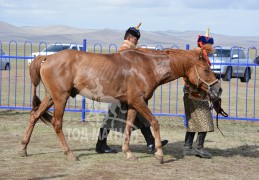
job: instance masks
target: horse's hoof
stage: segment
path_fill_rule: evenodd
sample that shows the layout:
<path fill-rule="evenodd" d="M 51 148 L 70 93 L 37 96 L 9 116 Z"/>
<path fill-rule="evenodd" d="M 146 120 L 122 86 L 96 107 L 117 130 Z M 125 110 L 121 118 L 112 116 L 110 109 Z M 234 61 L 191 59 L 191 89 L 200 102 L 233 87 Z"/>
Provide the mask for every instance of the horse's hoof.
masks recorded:
<path fill-rule="evenodd" d="M 164 163 L 163 158 L 164 157 L 155 153 L 155 156 L 158 161 L 159 159 L 160 164 L 163 164 Z"/>
<path fill-rule="evenodd" d="M 23 149 L 21 151 L 20 149 L 17 153 L 22 157 L 24 157 L 28 156 L 27 153 L 27 151 Z"/>
<path fill-rule="evenodd" d="M 72 161 L 78 161 L 79 160 L 77 156 L 76 157 L 73 153 L 69 153 L 68 155 L 68 159 Z"/>
<path fill-rule="evenodd" d="M 127 160 L 132 161 L 138 161 L 138 158 L 137 157 L 133 155 L 133 156 L 128 157 Z"/>

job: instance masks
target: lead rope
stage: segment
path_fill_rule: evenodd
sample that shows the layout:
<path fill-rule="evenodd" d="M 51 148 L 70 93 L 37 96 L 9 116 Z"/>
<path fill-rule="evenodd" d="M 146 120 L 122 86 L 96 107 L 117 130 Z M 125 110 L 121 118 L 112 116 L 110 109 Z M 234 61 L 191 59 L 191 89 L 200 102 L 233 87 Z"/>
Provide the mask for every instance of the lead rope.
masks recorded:
<path fill-rule="evenodd" d="M 223 134 L 218 125 L 218 119 L 219 111 L 218 112 L 217 110 L 216 121 L 216 126 L 219 131 L 224 138 L 225 138 L 224 134 Z M 219 109 L 219 108 L 218 106 L 218 111 Z M 221 102 L 221 101 L 220 100 L 220 102 Z"/>
<path fill-rule="evenodd" d="M 218 109 L 215 109 L 215 106 L 210 108 L 210 109 L 214 108 L 217 114 L 216 117 L 216 126 L 222 135 L 224 137 L 225 137 L 221 130 L 220 129 L 218 125 L 218 115 L 220 114 L 225 117 L 228 117 L 228 115 L 221 107 L 221 98 L 220 98 L 214 103 L 218 103 L 216 108 Z"/>

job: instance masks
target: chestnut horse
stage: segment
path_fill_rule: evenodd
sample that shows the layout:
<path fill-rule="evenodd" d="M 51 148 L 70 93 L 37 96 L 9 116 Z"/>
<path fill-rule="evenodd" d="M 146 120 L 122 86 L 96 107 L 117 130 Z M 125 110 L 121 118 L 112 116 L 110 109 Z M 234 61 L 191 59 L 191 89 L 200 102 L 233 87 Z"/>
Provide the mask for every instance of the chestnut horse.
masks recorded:
<path fill-rule="evenodd" d="M 221 96 L 222 89 L 218 81 L 214 75 L 206 59 L 208 57 L 203 55 L 203 51 L 211 52 L 214 50 L 209 46 L 204 46 L 203 50 L 187 50 L 173 49 L 165 51 L 156 51 L 140 49 L 134 50 L 130 49 L 111 54 L 102 54 L 76 51 L 72 50 L 65 50 L 49 56 L 37 56 L 30 66 L 30 76 L 34 87 L 33 106 L 27 128 L 21 143 L 21 148 L 18 153 L 22 156 L 27 156 L 27 148 L 34 126 L 39 119 L 44 119 L 49 121 L 53 126 L 61 143 L 64 153 L 71 159 L 76 160 L 77 158 L 70 149 L 65 139 L 62 129 L 62 120 L 67 100 L 70 96 L 74 97 L 77 93 L 91 99 L 103 102 L 126 102 L 128 105 L 127 123 L 125 131 L 125 137 L 122 149 L 126 154 L 127 159 L 135 159 L 129 148 L 129 142 L 132 129 L 129 125 L 134 123 L 137 112 L 143 115 L 150 123 L 154 131 L 156 150 L 155 157 L 163 164 L 163 153 L 162 149 L 158 122 L 145 102 L 151 98 L 155 90 L 158 86 L 181 77 L 187 77 L 190 83 L 200 88 L 204 91 L 208 93 L 211 99 L 216 99 Z M 44 85 L 46 93 L 44 98 L 41 103 L 36 94 L 36 88 L 39 84 L 41 80 Z M 102 87 L 102 92 L 100 96 L 96 92 L 96 80 L 98 77 L 98 82 Z M 53 116 L 46 111 L 54 104 L 54 111 Z"/>

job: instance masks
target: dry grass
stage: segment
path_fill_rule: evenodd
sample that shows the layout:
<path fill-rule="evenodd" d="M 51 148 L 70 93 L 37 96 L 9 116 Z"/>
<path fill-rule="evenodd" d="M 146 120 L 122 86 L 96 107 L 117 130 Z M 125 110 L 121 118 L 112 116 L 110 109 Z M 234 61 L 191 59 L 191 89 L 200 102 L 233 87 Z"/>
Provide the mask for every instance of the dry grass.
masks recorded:
<path fill-rule="evenodd" d="M 111 133 L 108 143 L 120 151 L 118 154 L 96 154 L 94 150 L 99 128 L 102 117 L 97 115 L 92 115 L 91 121 L 83 124 L 80 120 L 80 116 L 75 113 L 66 113 L 64 119 L 64 124 L 63 129 L 66 137 L 71 148 L 79 158 L 78 162 L 69 161 L 62 152 L 57 138 L 52 127 L 47 126 L 41 122 L 37 123 L 28 148 L 29 157 L 19 157 L 16 152 L 18 148 L 27 124 L 29 116 L 28 112 L 18 111 L 0 111 L 0 173 L 1 179 L 258 179 L 259 175 L 259 143 L 258 136 L 259 124 L 256 123 L 224 121 L 220 122 L 220 127 L 226 137 L 222 137 L 216 129 L 214 133 L 209 133 L 206 142 L 206 148 L 215 156 L 211 159 L 203 159 L 196 157 L 183 158 L 182 153 L 182 149 L 185 130 L 183 126 L 183 120 L 178 118 L 162 117 L 158 117 L 161 129 L 161 138 L 169 140 L 169 144 L 164 148 L 165 164 L 160 165 L 153 155 L 149 155 L 145 153 L 145 141 L 139 130 L 134 132 L 134 139 L 132 139 L 131 148 L 139 160 L 134 162 L 125 160 L 125 154 L 121 152 L 121 138 L 120 134 Z"/>

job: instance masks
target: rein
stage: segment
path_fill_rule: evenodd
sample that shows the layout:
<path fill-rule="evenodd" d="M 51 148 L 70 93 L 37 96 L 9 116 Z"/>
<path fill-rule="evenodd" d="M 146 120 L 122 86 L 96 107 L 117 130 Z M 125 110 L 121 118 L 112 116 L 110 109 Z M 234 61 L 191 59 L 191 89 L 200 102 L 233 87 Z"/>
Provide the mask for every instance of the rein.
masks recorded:
<path fill-rule="evenodd" d="M 225 137 L 221 130 L 220 129 L 218 125 L 218 118 L 219 114 L 220 114 L 225 117 L 228 117 L 228 115 L 221 107 L 221 98 L 220 98 L 213 103 L 213 104 L 214 105 L 209 108 L 212 109 L 214 108 L 217 114 L 216 117 L 216 126 L 222 135 L 224 137 Z"/>

